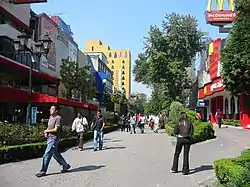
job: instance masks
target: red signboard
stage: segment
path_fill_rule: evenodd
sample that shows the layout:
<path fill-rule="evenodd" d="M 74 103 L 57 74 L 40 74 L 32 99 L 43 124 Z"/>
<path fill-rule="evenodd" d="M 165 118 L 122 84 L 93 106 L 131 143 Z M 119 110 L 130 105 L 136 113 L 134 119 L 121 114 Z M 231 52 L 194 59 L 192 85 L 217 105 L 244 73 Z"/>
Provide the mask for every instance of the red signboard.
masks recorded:
<path fill-rule="evenodd" d="M 207 84 L 202 88 L 199 89 L 199 99 L 203 99 L 207 96 L 209 96 L 217 92 L 223 91 L 225 87 L 222 82 L 222 78 L 220 77 L 215 80 Z"/>
<path fill-rule="evenodd" d="M 220 38 L 216 40 L 211 41 L 213 42 L 213 50 L 212 54 L 211 54 L 209 59 L 210 67 L 209 74 L 210 72 L 210 79 L 213 80 L 217 78 L 218 78 L 219 70 L 219 66 L 220 50 L 221 42 L 222 40 Z"/>
<path fill-rule="evenodd" d="M 48 1 L 46 0 L 13 0 L 13 2 L 12 0 L 13 4 L 24 4 L 39 3 L 44 3 Z"/>
<path fill-rule="evenodd" d="M 222 10 L 224 11 L 218 10 L 213 10 L 211 11 L 206 11 L 206 17 L 207 23 L 211 24 L 212 23 L 231 23 L 236 19 L 238 12 L 230 10 Z"/>

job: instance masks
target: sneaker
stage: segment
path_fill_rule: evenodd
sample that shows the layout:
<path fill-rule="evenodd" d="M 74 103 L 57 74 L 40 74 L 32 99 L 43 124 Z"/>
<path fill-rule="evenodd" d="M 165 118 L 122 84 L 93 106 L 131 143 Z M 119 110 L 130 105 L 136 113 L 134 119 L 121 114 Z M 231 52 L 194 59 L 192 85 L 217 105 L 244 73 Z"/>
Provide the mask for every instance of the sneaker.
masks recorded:
<path fill-rule="evenodd" d="M 37 177 L 41 177 L 46 176 L 46 173 L 41 171 L 37 173 L 36 176 Z"/>
<path fill-rule="evenodd" d="M 68 163 L 67 167 L 61 170 L 61 173 L 66 173 L 71 167 Z"/>
<path fill-rule="evenodd" d="M 173 173 L 177 173 L 177 171 L 171 169 L 170 172 Z"/>
<path fill-rule="evenodd" d="M 78 148 L 79 151 L 83 151 L 83 148 Z"/>
<path fill-rule="evenodd" d="M 95 153 L 97 150 L 97 148 L 95 148 L 94 151 Z"/>

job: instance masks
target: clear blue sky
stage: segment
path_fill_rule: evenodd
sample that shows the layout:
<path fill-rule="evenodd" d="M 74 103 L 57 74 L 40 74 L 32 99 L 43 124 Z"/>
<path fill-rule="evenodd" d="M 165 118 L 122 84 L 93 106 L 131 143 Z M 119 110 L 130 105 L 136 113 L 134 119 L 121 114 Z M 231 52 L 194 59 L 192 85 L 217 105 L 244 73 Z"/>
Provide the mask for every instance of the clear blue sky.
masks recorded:
<path fill-rule="evenodd" d="M 73 31 L 75 40 L 78 44 L 80 49 L 84 49 L 85 41 L 89 39 L 98 39 L 107 44 L 113 49 L 129 49 L 132 54 L 132 67 L 137 56 L 143 49 L 144 36 L 147 36 L 150 25 L 156 25 L 160 26 L 164 18 L 166 13 L 174 12 L 184 14 L 190 14 L 197 17 L 199 22 L 199 26 L 204 32 L 208 32 L 212 38 L 221 37 L 225 38 L 225 34 L 223 35 L 219 34 L 218 28 L 206 24 L 205 19 L 205 12 L 207 5 L 207 0 L 128 0 L 124 1 L 120 0 L 74 0 L 48 0 L 48 3 L 35 4 L 31 6 L 36 13 L 46 12 L 49 15 L 63 13 L 60 17 L 68 24 L 71 26 L 71 30 Z M 151 90 L 140 84 L 133 81 L 134 77 L 132 77 L 132 92 L 136 91 L 145 93 L 150 97 Z"/>

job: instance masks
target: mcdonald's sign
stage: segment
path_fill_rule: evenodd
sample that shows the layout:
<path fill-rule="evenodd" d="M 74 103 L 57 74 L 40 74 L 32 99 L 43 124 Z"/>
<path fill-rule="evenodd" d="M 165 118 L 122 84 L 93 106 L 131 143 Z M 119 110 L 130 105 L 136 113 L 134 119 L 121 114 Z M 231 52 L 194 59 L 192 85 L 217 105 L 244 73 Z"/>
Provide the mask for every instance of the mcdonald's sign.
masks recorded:
<path fill-rule="evenodd" d="M 238 11 L 235 11 L 235 7 L 234 0 L 228 0 L 229 8 L 228 10 L 224 10 L 225 4 L 225 0 L 213 0 L 208 0 L 208 4 L 206 14 L 206 20 L 208 24 L 216 25 L 221 26 L 231 23 L 236 19 Z M 215 2 L 217 6 L 217 10 L 212 10 L 212 4 L 214 1 L 216 1 Z"/>

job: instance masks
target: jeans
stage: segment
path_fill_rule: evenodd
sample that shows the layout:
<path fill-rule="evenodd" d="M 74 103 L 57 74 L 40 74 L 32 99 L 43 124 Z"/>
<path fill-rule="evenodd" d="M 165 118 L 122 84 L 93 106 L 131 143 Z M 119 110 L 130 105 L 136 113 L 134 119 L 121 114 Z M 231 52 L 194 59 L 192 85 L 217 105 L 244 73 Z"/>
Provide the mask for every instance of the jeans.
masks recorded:
<path fill-rule="evenodd" d="M 221 117 L 217 117 L 219 129 L 220 127 L 221 129 L 222 119 Z"/>
<path fill-rule="evenodd" d="M 46 173 L 51 159 L 53 155 L 53 157 L 63 169 L 66 169 L 68 166 L 68 164 L 63 157 L 58 151 L 58 147 L 59 141 L 56 137 L 49 137 L 47 140 L 47 147 L 43 156 L 43 158 L 41 172 L 45 172 Z"/>
<path fill-rule="evenodd" d="M 94 131 L 94 141 L 93 139 L 94 146 L 94 150 L 96 150 L 98 145 L 97 145 L 99 141 L 99 149 L 102 149 L 103 145 L 103 132 L 95 130 Z"/>
<path fill-rule="evenodd" d="M 133 131 L 135 135 L 136 132 L 135 129 L 135 124 L 130 124 L 130 130 L 131 134 Z"/>
<path fill-rule="evenodd" d="M 189 154 L 191 142 L 190 138 L 177 137 L 177 142 L 174 155 L 173 165 L 171 170 L 176 171 L 178 171 L 178 166 L 179 156 L 182 150 L 183 145 L 184 147 L 184 152 L 183 163 L 183 167 L 182 172 L 185 173 L 189 173 Z"/>

